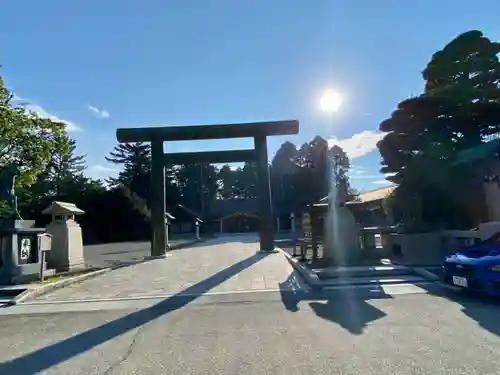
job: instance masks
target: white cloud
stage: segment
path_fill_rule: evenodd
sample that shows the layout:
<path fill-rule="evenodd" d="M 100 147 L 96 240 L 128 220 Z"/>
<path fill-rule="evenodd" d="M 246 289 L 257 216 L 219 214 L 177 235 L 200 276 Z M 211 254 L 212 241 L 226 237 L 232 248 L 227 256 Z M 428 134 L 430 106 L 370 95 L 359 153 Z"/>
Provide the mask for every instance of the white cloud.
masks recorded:
<path fill-rule="evenodd" d="M 383 178 L 385 177 L 381 174 L 349 174 L 349 178 L 352 180 L 353 179 L 364 179 L 362 180 L 371 179 Z"/>
<path fill-rule="evenodd" d="M 89 104 L 88 106 L 87 106 L 89 110 L 99 117 L 104 119 L 105 118 L 109 118 L 110 116 L 109 112 L 107 110 L 100 108 L 98 108 Z"/>
<path fill-rule="evenodd" d="M 19 96 L 14 93 L 12 95 L 12 100 L 15 101 L 25 101 L 25 99 Z"/>
<path fill-rule="evenodd" d="M 377 149 L 376 143 L 381 140 L 386 134 L 381 132 L 375 131 L 364 131 L 359 133 L 354 134 L 352 137 L 344 139 L 338 139 L 334 137 L 328 140 L 329 146 L 336 145 L 340 146 L 347 154 L 351 160 L 365 155 Z"/>
<path fill-rule="evenodd" d="M 110 177 L 115 177 L 118 172 L 119 171 L 115 168 L 110 167 L 102 165 L 94 165 L 87 168 L 86 173 L 89 177 L 97 179 L 104 179 Z"/>
<path fill-rule="evenodd" d="M 379 174 L 372 174 L 374 173 L 367 174 L 365 170 L 356 170 L 356 168 L 353 174 L 352 169 L 349 172 L 349 177 L 351 180 L 354 179 L 377 179 L 390 177 L 394 175 L 393 173 Z"/>
<path fill-rule="evenodd" d="M 48 112 L 40 106 L 36 104 L 27 104 L 23 106 L 28 110 L 36 113 L 40 117 L 49 119 L 55 122 L 60 122 L 65 124 L 67 132 L 73 132 L 82 131 L 82 128 L 78 125 L 68 120 L 62 119 Z"/>
<path fill-rule="evenodd" d="M 58 122 L 65 124 L 67 132 L 73 132 L 82 131 L 82 128 L 78 125 L 71 121 L 59 118 L 59 117 L 50 113 L 38 104 L 34 103 L 27 99 L 21 97 L 15 94 L 14 94 L 12 99 L 22 106 L 28 111 L 33 112 L 39 116 L 40 118 L 44 118 L 49 119 L 53 121 Z"/>
<path fill-rule="evenodd" d="M 379 180 L 372 181 L 372 184 L 380 185 L 382 186 L 386 186 L 393 185 L 393 183 L 387 180 L 383 179 Z"/>
<path fill-rule="evenodd" d="M 349 175 L 352 176 L 358 176 L 366 174 L 367 170 L 365 167 L 351 165 L 349 171 Z"/>

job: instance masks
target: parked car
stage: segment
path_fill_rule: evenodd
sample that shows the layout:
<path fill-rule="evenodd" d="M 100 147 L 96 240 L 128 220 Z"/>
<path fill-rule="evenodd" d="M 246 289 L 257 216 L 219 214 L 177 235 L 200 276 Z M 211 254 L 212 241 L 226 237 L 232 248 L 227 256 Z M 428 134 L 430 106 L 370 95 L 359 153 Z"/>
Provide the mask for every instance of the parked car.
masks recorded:
<path fill-rule="evenodd" d="M 486 240 L 477 243 L 473 245 L 464 247 L 458 251 L 448 254 L 445 259 L 442 266 L 444 283 L 494 296 L 500 296 L 500 231 Z"/>

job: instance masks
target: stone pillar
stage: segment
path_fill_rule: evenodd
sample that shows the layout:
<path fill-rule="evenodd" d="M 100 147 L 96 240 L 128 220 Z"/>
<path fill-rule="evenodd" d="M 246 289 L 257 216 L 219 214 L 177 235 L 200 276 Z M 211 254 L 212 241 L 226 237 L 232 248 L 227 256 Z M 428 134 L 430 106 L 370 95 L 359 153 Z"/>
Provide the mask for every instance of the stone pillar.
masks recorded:
<path fill-rule="evenodd" d="M 272 220 L 272 208 L 269 173 L 268 157 L 267 152 L 267 140 L 265 136 L 258 136 L 254 138 L 257 165 L 258 193 L 259 214 L 260 220 L 260 251 L 274 251 L 274 232 Z"/>
<path fill-rule="evenodd" d="M 280 231 L 280 218 L 278 218 L 280 217 L 276 218 L 277 224 L 277 233 L 281 232 Z"/>
<path fill-rule="evenodd" d="M 151 244 L 151 256 L 160 256 L 165 254 L 167 246 L 166 232 L 165 227 L 165 183 L 163 141 L 155 140 L 151 142 L 152 159 L 151 176 L 151 222 L 152 231 Z"/>

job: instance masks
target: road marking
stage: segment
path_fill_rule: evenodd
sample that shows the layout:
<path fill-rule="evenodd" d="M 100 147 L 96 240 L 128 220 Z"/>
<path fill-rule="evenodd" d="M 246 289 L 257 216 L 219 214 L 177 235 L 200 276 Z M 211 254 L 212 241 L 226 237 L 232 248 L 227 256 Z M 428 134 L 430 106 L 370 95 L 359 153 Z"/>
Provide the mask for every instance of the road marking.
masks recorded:
<path fill-rule="evenodd" d="M 140 296 L 118 297 L 97 298 L 89 299 L 79 299 L 57 300 L 39 300 L 23 302 L 21 305 L 38 305 L 47 304 L 80 303 L 105 302 L 126 301 L 152 299 L 159 299 L 195 297 L 206 296 L 234 295 L 269 292 L 288 292 L 286 293 L 295 292 L 307 291 L 310 289 L 302 288 L 301 289 L 295 288 L 288 288 L 284 289 L 275 288 L 271 289 L 257 289 L 238 291 L 239 290 L 231 291 L 212 292 L 202 293 L 179 293 L 169 294 L 147 295 Z"/>
<path fill-rule="evenodd" d="M 322 290 L 292 290 L 268 289 L 241 291 L 211 292 L 199 295 L 191 294 L 158 295 L 101 299 L 84 300 L 37 301 L 23 303 L 18 305 L 0 308 L 0 315 L 45 314 L 89 311 L 113 311 L 140 310 L 166 303 L 172 302 L 176 307 L 176 298 L 187 298 L 186 302 L 182 301 L 180 307 L 191 305 L 195 306 L 230 303 L 245 303 L 267 301 L 281 301 L 286 293 L 292 300 L 296 297 L 297 301 L 318 301 L 334 297 L 342 299 L 342 293 L 353 293 L 353 297 L 358 293 L 365 298 L 378 298 L 389 295 L 422 294 L 428 293 L 425 289 L 413 284 L 404 284 L 400 285 L 380 286 L 363 285 L 329 287 Z M 424 287 L 426 285 L 436 285 L 435 283 L 427 282 L 418 284 Z M 340 295 L 336 296 L 337 291 Z"/>
<path fill-rule="evenodd" d="M 423 282 L 411 283 L 392 284 L 382 285 L 351 285 L 333 286 L 321 288 L 324 290 L 332 291 L 339 290 L 337 291 L 348 290 L 364 290 L 370 292 L 378 292 L 390 295 L 414 294 L 417 293 L 428 293 L 427 289 L 421 288 L 429 285 L 433 285 L 436 283 L 425 281 L 421 281 Z"/>
<path fill-rule="evenodd" d="M 204 296 L 217 296 L 240 295 L 262 293 L 275 293 L 279 292 L 288 293 L 314 292 L 308 288 L 293 288 L 278 289 L 278 288 L 227 291 L 200 293 L 187 293 L 165 294 L 119 297 L 84 299 L 48 300 L 43 300 L 27 301 L 18 306 L 36 305 L 65 304 L 92 303 L 109 302 L 115 302 L 141 300 L 181 298 L 196 298 Z M 410 283 L 383 285 L 352 285 L 330 286 L 324 287 L 320 290 L 329 291 L 356 290 L 364 290 L 370 292 L 382 292 L 386 294 L 395 294 L 427 293 L 427 291 L 419 286 L 432 285 L 435 283 L 423 281 L 418 283 Z"/>

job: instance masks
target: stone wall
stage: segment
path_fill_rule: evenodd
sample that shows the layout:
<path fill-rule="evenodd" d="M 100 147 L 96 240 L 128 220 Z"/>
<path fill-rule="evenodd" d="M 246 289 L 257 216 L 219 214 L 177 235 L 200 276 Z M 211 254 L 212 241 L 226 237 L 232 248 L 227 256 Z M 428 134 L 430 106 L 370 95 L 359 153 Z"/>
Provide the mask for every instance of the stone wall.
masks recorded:
<path fill-rule="evenodd" d="M 385 250 L 395 258 L 400 258 L 402 263 L 412 265 L 429 265 L 440 264 L 448 251 L 443 248 L 442 236 L 441 232 L 432 232 L 430 233 L 408 234 L 393 234 L 388 237 Z"/>
<path fill-rule="evenodd" d="M 399 249 L 401 253 L 399 257 L 402 263 L 413 265 L 435 265 L 440 264 L 448 253 L 458 250 L 465 246 L 471 245 L 481 240 L 485 240 L 500 231 L 500 222 L 489 222 L 480 224 L 476 230 L 463 231 L 457 230 L 439 231 L 427 233 L 411 234 L 398 234 L 392 233 L 383 241 L 384 249 L 379 251 L 384 254 L 394 258 L 398 257 L 395 253 Z"/>

